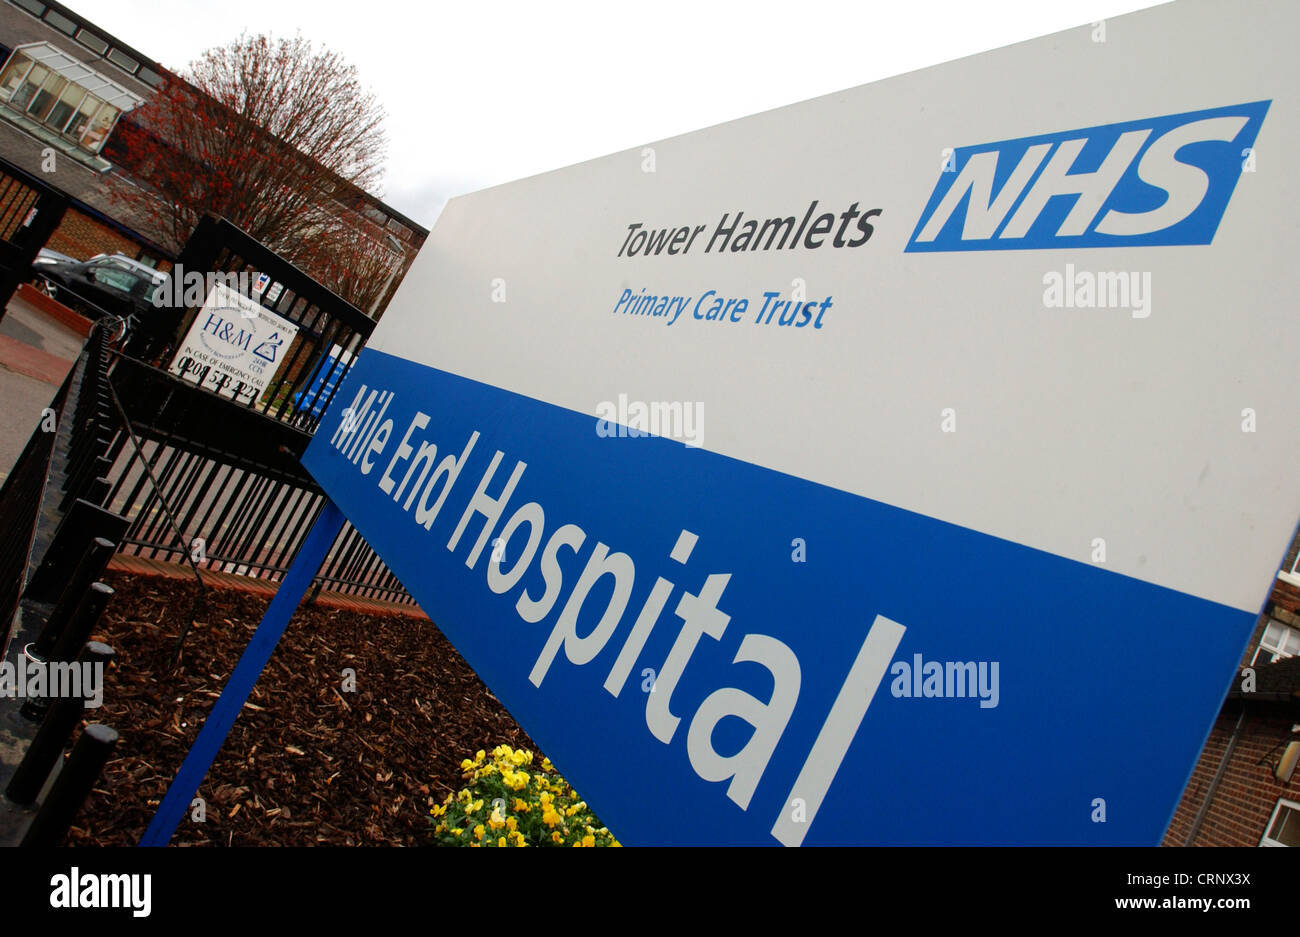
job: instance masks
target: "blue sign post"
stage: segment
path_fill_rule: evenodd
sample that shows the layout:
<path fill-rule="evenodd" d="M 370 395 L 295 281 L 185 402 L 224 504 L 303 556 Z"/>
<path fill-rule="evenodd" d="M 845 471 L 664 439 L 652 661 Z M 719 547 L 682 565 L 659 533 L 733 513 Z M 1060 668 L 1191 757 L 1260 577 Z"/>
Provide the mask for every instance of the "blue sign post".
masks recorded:
<path fill-rule="evenodd" d="M 334 503 L 327 499 L 250 641 L 203 725 L 199 735 L 169 787 L 139 845 L 153 847 L 167 845 L 183 817 L 291 618 L 344 523 L 344 516 Z"/>

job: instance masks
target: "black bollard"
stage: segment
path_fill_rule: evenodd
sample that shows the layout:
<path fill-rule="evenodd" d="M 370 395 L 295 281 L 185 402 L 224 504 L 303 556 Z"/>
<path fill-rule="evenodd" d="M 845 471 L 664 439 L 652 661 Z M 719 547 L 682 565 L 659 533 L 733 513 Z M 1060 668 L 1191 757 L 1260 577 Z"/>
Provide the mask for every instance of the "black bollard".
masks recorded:
<path fill-rule="evenodd" d="M 84 697 L 59 697 L 50 708 L 4 792 L 15 803 L 26 805 L 34 802 L 78 722 L 82 719 L 85 708 Z M 101 664 L 105 671 L 115 652 L 108 645 L 98 642 L 90 642 L 79 659 L 79 663 Z"/>
<path fill-rule="evenodd" d="M 112 462 L 101 452 L 106 452 L 109 445 L 107 438 L 96 442 L 97 451 L 93 458 L 89 458 L 69 476 L 64 496 L 59 505 L 59 512 L 67 512 L 75 501 L 80 497 L 80 493 L 90 481 L 99 476 L 107 476 L 112 468 Z"/>
<path fill-rule="evenodd" d="M 82 499 L 102 508 L 107 502 L 112 489 L 112 483 L 107 477 L 97 477 L 89 483 Z"/>
<path fill-rule="evenodd" d="M 34 645 L 26 649 L 30 657 L 41 663 L 59 663 L 71 661 L 77 656 L 98 622 L 113 593 L 112 588 L 96 581 L 87 589 L 48 655 L 37 653 Z M 20 714 L 33 721 L 44 718 L 50 706 L 48 699 L 36 698 L 27 700 L 20 709 Z"/>
<path fill-rule="evenodd" d="M 70 620 L 57 639 L 49 656 L 49 661 L 60 662 L 72 661 L 78 657 L 83 647 L 89 639 L 114 593 L 112 588 L 100 582 L 94 582 L 89 587 Z"/>
<path fill-rule="evenodd" d="M 78 811 L 93 788 L 104 766 L 112 755 L 119 737 L 116 731 L 102 724 L 92 724 L 83 730 L 59 775 L 28 829 L 20 845 L 25 847 L 46 848 L 57 846 L 63 841 Z"/>

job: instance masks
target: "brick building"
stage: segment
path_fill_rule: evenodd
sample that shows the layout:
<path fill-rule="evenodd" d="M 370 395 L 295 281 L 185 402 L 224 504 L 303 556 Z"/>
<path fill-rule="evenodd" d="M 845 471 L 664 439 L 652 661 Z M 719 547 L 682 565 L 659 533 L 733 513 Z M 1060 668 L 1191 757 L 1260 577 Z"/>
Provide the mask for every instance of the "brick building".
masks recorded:
<path fill-rule="evenodd" d="M 114 131 L 121 126 L 133 127 L 132 112 L 151 98 L 166 80 L 164 67 L 59 3 L 42 0 L 0 0 L 0 149 L 0 157 L 68 194 L 72 203 L 47 247 L 81 260 L 102 253 L 120 253 L 165 270 L 174 258 L 162 233 L 153 229 L 153 221 L 134 213 L 118 191 L 124 187 L 141 188 L 114 159 Z M 392 252 L 394 274 L 384 296 L 369 312 L 377 316 L 405 273 L 429 231 L 373 196 L 343 185 L 336 217 L 354 216 L 383 231 L 386 248 Z"/>
<path fill-rule="evenodd" d="M 1164 840 L 1164 845 L 1246 846 L 1300 846 L 1300 772 L 1293 769 L 1300 746 L 1300 574 L 1297 569 L 1300 541 L 1298 537 L 1289 551 L 1206 744 L 1180 801 Z"/>

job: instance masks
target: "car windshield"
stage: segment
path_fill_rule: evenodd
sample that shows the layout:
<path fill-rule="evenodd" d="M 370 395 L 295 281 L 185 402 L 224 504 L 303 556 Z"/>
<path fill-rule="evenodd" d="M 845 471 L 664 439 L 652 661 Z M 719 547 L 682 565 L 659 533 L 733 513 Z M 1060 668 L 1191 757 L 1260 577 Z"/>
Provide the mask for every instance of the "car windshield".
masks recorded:
<path fill-rule="evenodd" d="M 119 262 L 110 260 L 93 264 L 92 269 L 96 282 L 124 292 L 142 292 L 154 284 L 154 278 L 143 272 L 131 268 Z"/>

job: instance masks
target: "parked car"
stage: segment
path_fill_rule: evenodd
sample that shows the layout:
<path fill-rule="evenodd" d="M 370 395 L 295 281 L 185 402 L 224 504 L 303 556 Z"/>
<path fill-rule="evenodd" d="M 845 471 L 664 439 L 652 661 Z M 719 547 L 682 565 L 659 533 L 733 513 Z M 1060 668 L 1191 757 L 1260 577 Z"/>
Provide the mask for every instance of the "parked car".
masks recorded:
<path fill-rule="evenodd" d="M 33 260 L 33 265 L 39 264 L 56 263 L 74 264 L 78 262 L 76 258 L 45 248 L 41 248 L 38 253 L 37 257 Z"/>
<path fill-rule="evenodd" d="M 125 319 L 146 317 L 154 311 L 153 297 L 158 286 L 166 281 L 166 274 L 122 254 L 100 255 L 87 261 L 78 261 L 44 248 L 32 263 L 33 273 L 38 282 L 50 296 L 95 320 L 108 313 Z"/>

